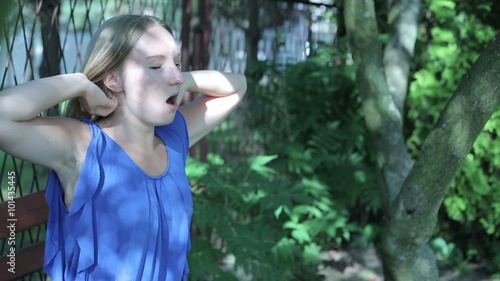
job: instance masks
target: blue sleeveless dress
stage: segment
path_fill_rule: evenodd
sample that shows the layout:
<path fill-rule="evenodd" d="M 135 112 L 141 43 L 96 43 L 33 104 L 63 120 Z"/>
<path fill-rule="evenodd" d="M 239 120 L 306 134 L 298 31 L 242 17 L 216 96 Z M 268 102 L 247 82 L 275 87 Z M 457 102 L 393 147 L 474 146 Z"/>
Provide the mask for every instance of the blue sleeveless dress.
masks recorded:
<path fill-rule="evenodd" d="M 190 247 L 190 228 L 193 206 L 189 184 L 185 172 L 186 159 L 188 152 L 188 138 L 185 120 L 178 111 L 172 124 L 154 128 L 156 135 L 162 139 L 168 150 L 168 168 L 162 175 L 154 177 L 147 175 L 126 153 L 123 149 L 91 121 L 84 120 L 91 128 L 92 136 L 78 182 L 72 206 L 69 211 L 64 203 L 62 188 L 56 172 L 51 172 L 46 194 L 46 199 L 50 208 L 45 250 L 44 271 L 55 281 L 66 280 L 70 281 L 83 280 L 145 280 L 152 281 L 165 280 L 172 281 L 187 280 L 188 267 L 186 257 Z"/>

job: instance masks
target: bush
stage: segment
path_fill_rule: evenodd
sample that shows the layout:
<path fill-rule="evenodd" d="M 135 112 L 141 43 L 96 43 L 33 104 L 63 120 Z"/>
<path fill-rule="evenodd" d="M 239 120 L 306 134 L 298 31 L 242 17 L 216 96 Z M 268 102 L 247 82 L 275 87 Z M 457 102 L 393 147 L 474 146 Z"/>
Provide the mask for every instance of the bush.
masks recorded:
<path fill-rule="evenodd" d="M 367 142 L 360 102 L 355 92 L 353 70 L 339 50 L 334 50 L 330 47 L 319 51 L 317 56 L 295 65 L 279 65 L 263 62 L 252 65 L 253 77 L 257 77 L 246 108 L 252 133 L 252 146 L 257 146 L 264 155 L 242 160 L 227 161 L 212 155 L 206 164 L 190 159 L 188 167 L 189 176 L 192 180 L 195 203 L 193 247 L 190 256 L 192 276 L 198 278 L 209 276 L 226 280 L 235 279 L 233 272 L 241 268 L 255 280 L 319 280 L 316 269 L 321 263 L 320 253 L 324 249 L 330 249 L 352 243 L 358 246 L 371 246 L 379 228 L 370 225 L 372 218 L 378 216 L 381 206 L 381 200 L 372 169 L 373 165 L 368 155 Z M 229 274 L 214 262 L 222 260 L 229 255 L 235 256 L 235 268 Z"/>
<path fill-rule="evenodd" d="M 350 219 L 360 222 L 360 226 L 379 218 L 382 202 L 374 169 L 375 165 L 370 156 L 370 146 L 361 106 L 361 101 L 355 89 L 354 70 L 343 50 L 346 42 L 340 41 L 335 49 L 330 46 L 325 46 L 318 51 L 318 55 L 298 64 L 283 66 L 262 62 L 253 68 L 260 80 L 250 101 L 250 111 L 253 117 L 255 112 L 262 112 L 254 117 L 253 124 L 254 135 L 266 153 L 280 155 L 272 166 L 291 177 L 298 180 L 303 177 L 314 178 L 326 186 L 334 204 L 348 211 Z"/>
<path fill-rule="evenodd" d="M 190 158 L 187 171 L 193 185 L 195 208 L 193 219 L 193 229 L 192 248 L 189 258 L 192 275 L 195 279 L 209 276 L 218 280 L 237 280 L 233 273 L 240 268 L 255 280 L 290 280 L 294 277 L 299 277 L 303 280 L 316 280 L 316 268 L 321 263 L 320 252 L 322 248 L 319 243 L 333 239 L 339 241 L 349 238 L 349 232 L 356 227 L 347 222 L 345 212 L 335 208 L 327 193 L 328 189 L 318 181 L 306 178 L 294 183 L 268 166 L 269 162 L 275 160 L 277 156 L 257 156 L 245 162 L 241 161 L 227 163 L 218 157 L 210 155 L 206 164 Z M 221 269 L 220 262 L 229 255 L 233 255 L 235 259 L 235 268 L 228 272 Z"/>

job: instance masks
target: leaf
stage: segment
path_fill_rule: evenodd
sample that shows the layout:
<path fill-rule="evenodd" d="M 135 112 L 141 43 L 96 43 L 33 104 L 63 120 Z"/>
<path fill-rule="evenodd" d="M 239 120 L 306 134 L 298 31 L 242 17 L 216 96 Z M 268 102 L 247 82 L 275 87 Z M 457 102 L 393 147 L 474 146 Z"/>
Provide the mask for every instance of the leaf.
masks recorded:
<path fill-rule="evenodd" d="M 492 223 L 483 218 L 482 217 L 479 221 L 483 226 L 486 230 L 486 231 L 489 235 L 493 235 L 491 234 L 495 233 L 495 225 Z"/>
<path fill-rule="evenodd" d="M 440 254 L 441 254 L 444 259 L 448 259 L 452 251 L 455 247 L 456 246 L 452 243 L 448 243 L 445 239 L 441 237 L 436 237 L 430 244 L 434 251 Z"/>
<path fill-rule="evenodd" d="M 491 5 L 486 4 L 482 3 L 484 4 L 479 4 L 478 7 L 478 9 L 483 10 L 486 12 L 491 12 L 492 8 Z"/>
<path fill-rule="evenodd" d="M 293 238 L 294 238 L 301 244 L 302 244 L 306 242 L 310 242 L 311 240 L 311 238 L 307 230 L 303 227 L 293 230 L 291 234 Z"/>
<path fill-rule="evenodd" d="M 454 10 L 456 6 L 456 4 L 454 1 L 450 0 L 433 0 L 431 5 L 431 9 L 434 10 L 439 10 L 443 8 Z"/>
<path fill-rule="evenodd" d="M 263 155 L 261 156 L 257 156 L 248 160 L 250 164 L 250 169 L 264 176 L 268 177 L 276 173 L 277 172 L 273 169 L 265 166 L 267 164 L 278 157 L 278 155 Z"/>
<path fill-rule="evenodd" d="M 464 221 L 463 211 L 466 209 L 467 205 L 464 200 L 464 199 L 457 196 L 450 196 L 444 200 L 444 203 L 447 208 L 448 213 L 451 218 L 458 221 Z"/>
<path fill-rule="evenodd" d="M 321 262 L 321 250 L 322 250 L 321 246 L 320 246 L 313 242 L 309 244 L 304 247 L 304 254 L 303 252 L 304 259 L 308 262 L 318 263 Z"/>
<path fill-rule="evenodd" d="M 275 214 L 276 219 L 279 219 L 279 217 L 283 210 L 284 206 L 282 205 L 280 206 L 274 211 L 274 216 Z"/>
<path fill-rule="evenodd" d="M 296 254 L 299 248 L 297 247 L 296 242 L 295 240 L 289 238 L 283 237 L 281 240 L 272 247 L 271 251 L 274 255 L 278 262 L 284 262 L 289 264 L 293 263 Z"/>
<path fill-rule="evenodd" d="M 207 156 L 207 159 L 209 163 L 216 165 L 224 165 L 224 159 L 221 159 L 223 158 L 219 156 L 221 155 L 217 155 L 213 153 L 209 153 Z"/>
<path fill-rule="evenodd" d="M 207 174 L 208 170 L 209 164 L 201 162 L 193 158 L 189 157 L 188 156 L 186 168 L 186 173 L 189 179 L 194 180 L 198 179 Z"/>
<path fill-rule="evenodd" d="M 278 155 L 260 155 L 262 156 L 257 156 L 249 159 L 251 167 L 262 166 L 266 165 L 267 164 L 278 157 Z"/>

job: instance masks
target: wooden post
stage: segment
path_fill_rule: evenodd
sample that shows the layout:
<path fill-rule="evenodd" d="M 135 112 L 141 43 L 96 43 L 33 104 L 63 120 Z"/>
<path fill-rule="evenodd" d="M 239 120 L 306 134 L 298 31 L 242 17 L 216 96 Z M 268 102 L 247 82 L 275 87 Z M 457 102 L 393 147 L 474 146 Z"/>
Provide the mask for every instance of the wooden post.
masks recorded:
<path fill-rule="evenodd" d="M 37 12 L 41 27 L 43 47 L 43 58 L 39 69 L 40 73 L 40 78 L 48 77 L 58 75 L 60 74 L 61 50 L 61 46 L 59 32 L 59 24 L 60 4 L 59 0 L 47 0 L 41 2 L 41 6 L 37 6 Z M 55 116 L 59 115 L 59 109 L 57 105 L 47 110 L 47 116 Z"/>

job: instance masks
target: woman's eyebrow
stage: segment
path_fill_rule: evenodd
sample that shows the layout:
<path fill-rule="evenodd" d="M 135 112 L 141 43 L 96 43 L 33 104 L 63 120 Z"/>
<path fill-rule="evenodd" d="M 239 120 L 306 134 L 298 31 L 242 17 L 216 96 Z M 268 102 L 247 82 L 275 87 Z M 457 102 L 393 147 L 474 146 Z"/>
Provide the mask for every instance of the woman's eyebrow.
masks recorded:
<path fill-rule="evenodd" d="M 147 57 L 146 56 L 146 60 L 162 59 L 163 59 L 167 58 L 163 55 L 152 55 Z"/>
<path fill-rule="evenodd" d="M 165 55 L 157 54 L 159 55 L 151 55 L 146 57 L 145 60 L 153 60 L 157 59 L 164 60 L 167 58 Z M 182 54 L 179 52 L 175 54 L 173 58 L 175 60 L 180 60 L 182 58 Z"/>

